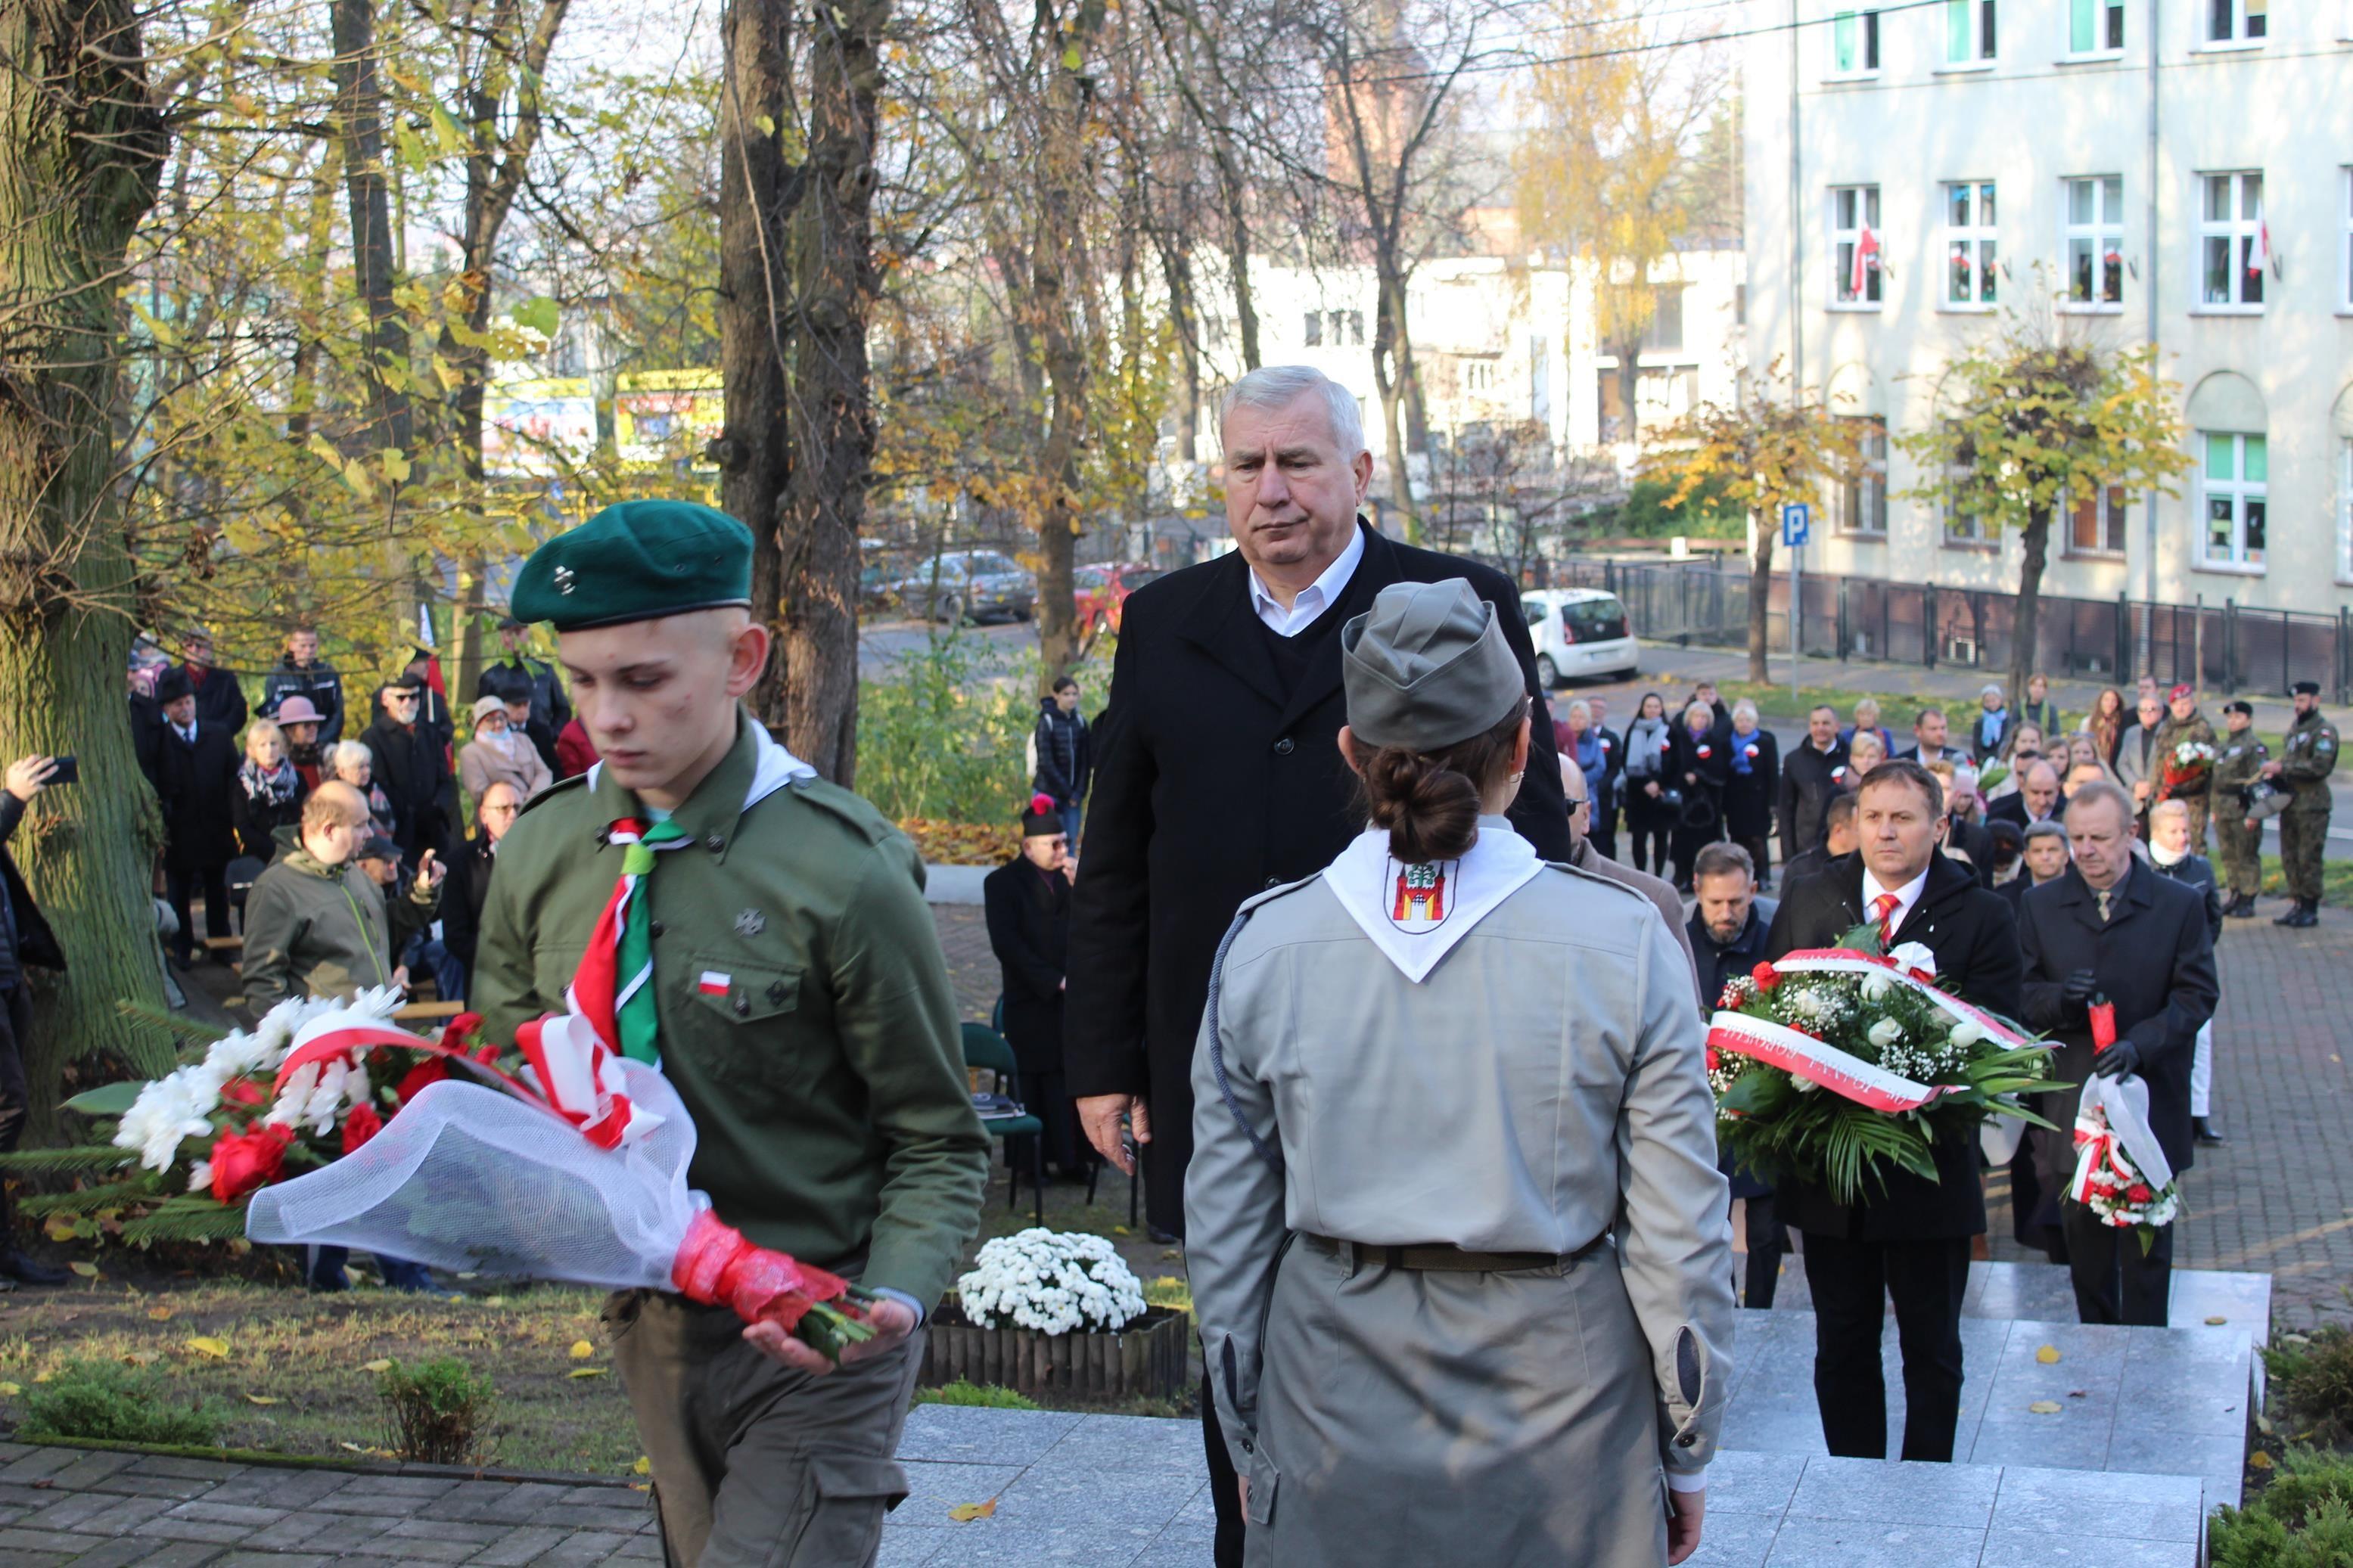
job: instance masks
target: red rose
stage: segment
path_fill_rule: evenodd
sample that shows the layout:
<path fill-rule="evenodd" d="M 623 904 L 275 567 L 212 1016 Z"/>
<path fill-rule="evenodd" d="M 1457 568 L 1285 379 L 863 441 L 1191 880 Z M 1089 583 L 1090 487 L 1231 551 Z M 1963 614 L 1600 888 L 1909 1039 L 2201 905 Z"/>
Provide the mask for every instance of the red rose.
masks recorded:
<path fill-rule="evenodd" d="M 244 1132 L 219 1138 L 211 1152 L 211 1191 L 216 1200 L 226 1205 L 275 1180 L 280 1172 L 286 1150 L 294 1138 L 291 1129 L 279 1124 L 265 1124 Z"/>
<path fill-rule="evenodd" d="M 1764 962 L 1755 965 L 1750 976 L 1760 992 L 1769 992 L 1778 986 L 1781 978 L 1770 962 Z"/>
<path fill-rule="evenodd" d="M 1721 1059 L 1718 1050 L 1711 1045 L 1705 1047 L 1705 1070 L 1711 1073 L 1719 1071 Z"/>
<path fill-rule="evenodd" d="M 219 1089 L 219 1100 L 225 1104 L 241 1107 L 249 1107 L 262 1103 L 267 1097 L 261 1087 L 248 1079 L 238 1078 L 225 1081 Z"/>
<path fill-rule="evenodd" d="M 353 1107 L 345 1120 L 343 1142 L 343 1152 L 347 1155 L 354 1153 L 382 1130 L 385 1121 L 371 1104 L 362 1103 Z"/>
<path fill-rule="evenodd" d="M 484 1020 L 480 1013 L 469 1011 L 459 1014 L 448 1022 L 438 1043 L 446 1050 L 463 1050 L 469 1037 L 482 1027 Z"/>
<path fill-rule="evenodd" d="M 2126 1196 L 2130 1202 L 2137 1205 L 2149 1203 L 2153 1195 L 2149 1188 L 2145 1184 L 2136 1183 L 2126 1192 Z"/>
<path fill-rule="evenodd" d="M 405 1107 L 413 1102 L 416 1096 L 423 1088 L 449 1077 L 449 1070 L 443 1058 L 432 1058 L 419 1064 L 402 1078 L 395 1091 L 399 1106 Z"/>

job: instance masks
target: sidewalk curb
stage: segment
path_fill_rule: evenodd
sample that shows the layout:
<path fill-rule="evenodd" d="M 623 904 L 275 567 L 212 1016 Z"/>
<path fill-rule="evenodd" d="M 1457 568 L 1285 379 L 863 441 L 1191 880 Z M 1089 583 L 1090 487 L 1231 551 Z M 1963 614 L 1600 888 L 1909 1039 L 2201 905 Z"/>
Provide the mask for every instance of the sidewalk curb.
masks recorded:
<path fill-rule="evenodd" d="M 925 863 L 925 900 L 932 904 L 977 906 L 984 902 L 983 882 L 993 868 Z"/>

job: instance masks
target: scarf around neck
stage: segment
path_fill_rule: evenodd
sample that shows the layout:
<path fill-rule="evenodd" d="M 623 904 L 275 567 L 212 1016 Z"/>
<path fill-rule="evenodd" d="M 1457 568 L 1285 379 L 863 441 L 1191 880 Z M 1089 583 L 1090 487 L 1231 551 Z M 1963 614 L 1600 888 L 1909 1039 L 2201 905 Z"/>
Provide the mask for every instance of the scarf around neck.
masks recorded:
<path fill-rule="evenodd" d="M 241 763 L 238 772 L 239 782 L 247 799 L 272 805 L 284 805 L 292 799 L 300 787 L 300 777 L 290 760 L 283 756 L 275 769 L 265 772 L 248 756 Z"/>
<path fill-rule="evenodd" d="M 1371 826 L 1357 837 L 1323 873 L 1345 910 L 1378 951 L 1410 982 L 1419 984 L 1452 948 L 1514 891 L 1534 879 L 1544 867 L 1533 846 L 1516 833 L 1506 817 L 1481 816 L 1475 842 L 1461 858 L 1423 865 L 1407 865 L 1391 855 L 1388 830 Z"/>

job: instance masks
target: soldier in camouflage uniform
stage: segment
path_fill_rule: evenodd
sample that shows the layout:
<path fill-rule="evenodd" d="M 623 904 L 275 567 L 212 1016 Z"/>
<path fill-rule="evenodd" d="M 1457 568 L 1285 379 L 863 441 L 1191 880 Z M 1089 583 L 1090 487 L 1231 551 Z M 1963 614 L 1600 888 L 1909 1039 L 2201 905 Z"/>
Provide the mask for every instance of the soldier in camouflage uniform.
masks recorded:
<path fill-rule="evenodd" d="M 2242 809 L 2242 792 L 2261 777 L 2263 765 L 2269 759 L 2268 748 L 2252 731 L 2253 706 L 2241 700 L 2224 705 L 2226 730 L 2211 775 L 2211 798 L 2214 808 L 2214 827 L 2227 898 L 2222 913 L 2236 918 L 2252 917 L 2256 911 L 2255 899 L 2260 890 L 2262 824 L 2250 824 Z"/>
<path fill-rule="evenodd" d="M 2328 777 L 2337 762 L 2339 734 L 2320 712 L 2316 682 L 2298 681 L 2293 687 L 2295 717 L 2284 741 L 2282 757 L 2263 764 L 2263 775 L 2294 790 L 2294 796 L 2280 816 L 2284 879 L 2295 906 L 2273 923 L 2295 928 L 2316 926 L 2322 892 L 2322 858 L 2332 805 Z"/>

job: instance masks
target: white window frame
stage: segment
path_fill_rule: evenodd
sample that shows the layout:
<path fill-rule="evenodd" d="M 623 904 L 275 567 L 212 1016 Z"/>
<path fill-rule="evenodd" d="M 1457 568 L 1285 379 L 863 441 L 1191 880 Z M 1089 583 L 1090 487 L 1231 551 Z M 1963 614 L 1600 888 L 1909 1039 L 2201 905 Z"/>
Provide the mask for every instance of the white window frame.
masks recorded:
<path fill-rule="evenodd" d="M 2340 233 L 2340 260 L 2338 278 L 2340 286 L 2339 312 L 2353 314 L 2353 165 L 2340 169 L 2339 229 Z"/>
<path fill-rule="evenodd" d="M 1986 532 L 1982 521 L 1959 508 L 1956 488 L 1948 488 L 1938 497 L 1939 545 L 1946 548 L 1990 550 L 1998 547 L 1999 540 Z M 1954 486 L 1968 476 L 1968 468 L 1956 467 L 1947 470 L 1947 477 Z M 1956 520 L 1966 520 L 1966 531 L 1956 527 Z"/>
<path fill-rule="evenodd" d="M 2264 222 L 2263 175 L 2261 170 L 2200 172 L 2194 197 L 2198 226 L 2198 253 L 2192 271 L 2196 289 L 2194 310 L 2200 313 L 2261 314 L 2265 307 L 2262 270 L 2254 271 L 2253 300 L 2250 300 L 2248 259 Z M 2231 282 L 2228 299 L 2210 299 L 2207 281 L 2209 257 L 2214 241 L 2226 241 Z M 2228 181 L 2230 216 L 2219 219 L 2207 216 L 2215 181 Z M 2253 213 L 2248 215 L 2248 181 L 2254 182 Z"/>
<path fill-rule="evenodd" d="M 2124 238 L 2124 183 L 2121 175 L 2087 175 L 2063 178 L 2061 268 L 2066 291 L 2059 302 L 2061 310 L 2081 313 L 2116 313 L 2122 310 L 2126 272 L 2122 248 Z M 2079 241 L 2089 244 L 2095 268 L 2104 269 L 2109 241 L 2116 257 L 2116 299 L 2107 300 L 2097 297 L 2103 280 L 2096 269 L 2094 296 L 2087 300 L 2075 299 L 2075 247 Z M 2079 188 L 2089 186 L 2094 215 L 2089 221 L 2077 221 L 2074 204 Z M 2113 212 L 2105 210 L 2113 186 Z"/>
<path fill-rule="evenodd" d="M 2125 0 L 2069 0 L 2065 20 L 2068 32 L 2063 60 L 2076 61 L 2119 58 L 2124 51 L 2124 40 L 2131 36 L 2125 18 Z M 2078 48 L 2074 36 L 2074 24 L 2079 7 L 2090 10 L 2095 42 L 2091 47 Z"/>
<path fill-rule="evenodd" d="M 1841 415 L 1836 417 L 1854 420 L 1861 434 L 1857 444 L 1856 468 L 1851 475 L 1841 477 L 1831 492 L 1839 532 L 1857 539 L 1885 540 L 1888 532 L 1887 478 L 1888 474 L 1888 439 L 1886 420 L 1879 415 Z"/>
<path fill-rule="evenodd" d="M 2265 572 L 2268 540 L 2268 445 L 2265 432 L 2200 431 L 2196 458 L 2198 478 L 2197 563 L 2201 569 L 2256 575 Z M 2232 541 L 2228 552 L 2217 555 L 2212 547 L 2213 504 L 2219 500 L 2229 503 Z M 2231 442 L 2232 474 L 2216 479 L 2211 472 L 2214 441 Z M 2265 472 L 2262 479 L 2247 479 L 2249 442 L 2255 442 Z M 2252 547 L 2246 542 L 2251 522 L 2263 531 L 2264 545 Z"/>
<path fill-rule="evenodd" d="M 1467 358 L 1461 363 L 1461 391 L 1466 396 L 1493 393 L 1497 384 L 1497 366 L 1493 360 L 1481 358 Z"/>
<path fill-rule="evenodd" d="M 1834 185 L 1829 189 L 1829 253 L 1831 262 L 1830 310 L 1877 312 L 1884 304 L 1886 238 L 1880 216 L 1880 187 L 1875 184 Z M 1872 228 L 1879 238 L 1878 261 L 1867 272 L 1864 289 L 1850 298 L 1844 293 L 1854 265 L 1852 247 L 1859 244 L 1862 227 Z M 1852 226 L 1841 226 L 1841 197 L 1850 194 L 1854 196 L 1855 222 Z"/>
<path fill-rule="evenodd" d="M 2088 546 L 2078 543 L 2074 529 L 2078 501 L 2071 496 L 2062 514 L 2066 531 L 2063 538 L 2063 555 L 2078 558 L 2121 560 L 2128 553 L 2131 496 L 2121 485 L 2102 487 L 2095 497 L 2096 515 L 2102 543 Z M 2121 542 L 2112 546 L 2105 542 L 2111 535 Z"/>
<path fill-rule="evenodd" d="M 1997 0 L 1945 0 L 1945 11 L 1940 20 L 1945 30 L 1940 71 L 1989 69 L 1998 60 L 1999 31 Z M 1965 52 L 1956 56 L 1957 23 L 1959 30 L 1957 39 Z"/>
<path fill-rule="evenodd" d="M 1940 187 L 1942 225 L 1940 310 L 1949 311 L 1991 312 L 1999 305 L 1999 205 L 1995 182 L 1989 180 L 1945 181 Z M 1973 283 L 1964 298 L 1955 298 L 1956 261 L 1965 262 Z M 1956 202 L 1962 204 L 1962 222 L 1955 222 Z"/>
<path fill-rule="evenodd" d="M 2211 51 L 2263 47 L 2268 38 L 2268 0 L 2203 0 L 2205 15 L 2200 23 L 2200 47 Z M 2226 31 L 2219 36 L 2214 28 L 2218 15 L 2226 20 Z M 2260 24 L 2256 31 L 2250 32 L 2250 22 Z"/>
<path fill-rule="evenodd" d="M 1833 13 L 1831 35 L 1830 79 L 1843 80 L 1867 79 L 1879 76 L 1881 68 L 1882 31 L 1880 12 L 1874 8 L 1841 10 Z M 1851 47 L 1855 64 L 1842 68 L 1839 62 L 1842 47 Z"/>

